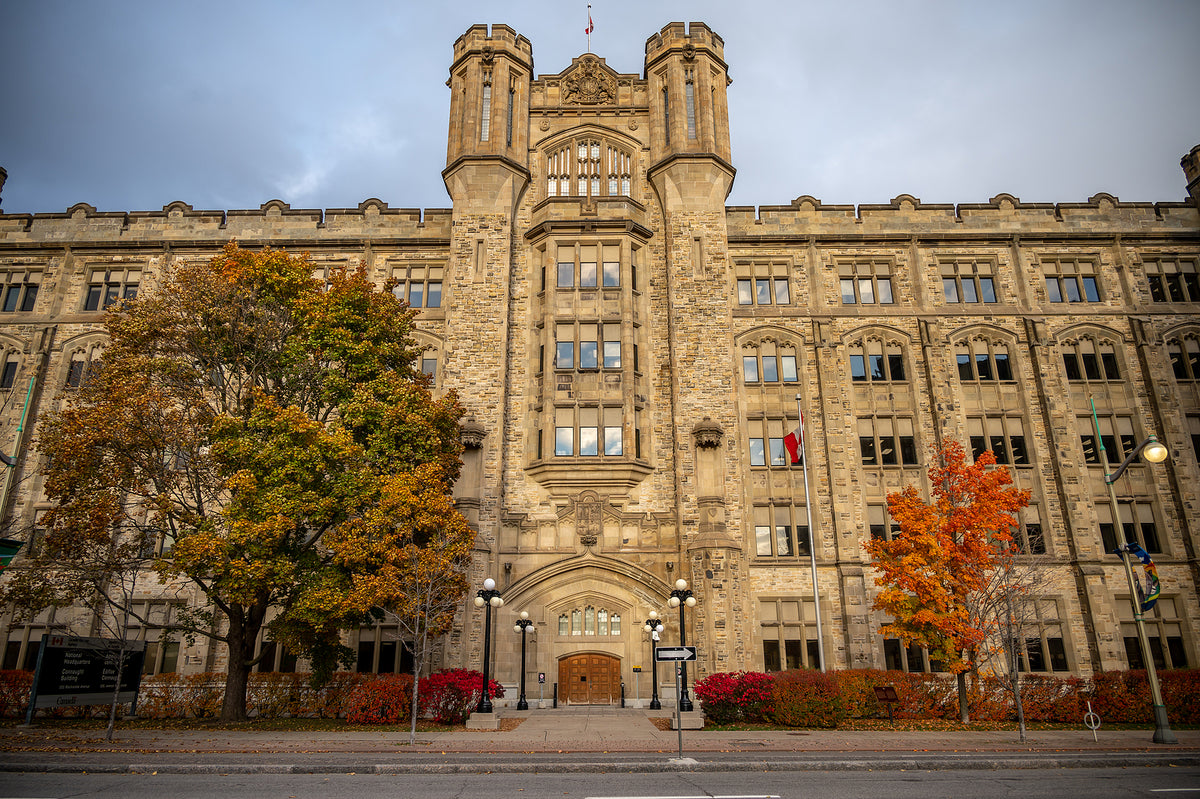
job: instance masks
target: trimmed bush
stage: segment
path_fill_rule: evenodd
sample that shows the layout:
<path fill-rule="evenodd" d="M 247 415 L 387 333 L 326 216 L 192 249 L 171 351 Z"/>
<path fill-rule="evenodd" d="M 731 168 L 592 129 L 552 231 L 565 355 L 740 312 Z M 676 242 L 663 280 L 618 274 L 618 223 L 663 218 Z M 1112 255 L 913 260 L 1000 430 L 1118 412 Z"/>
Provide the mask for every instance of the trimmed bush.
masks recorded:
<path fill-rule="evenodd" d="M 413 678 L 412 674 L 385 674 L 359 685 L 349 696 L 346 703 L 346 717 L 349 722 L 368 724 L 397 724 L 411 720 Z"/>
<path fill-rule="evenodd" d="M 0 670 L 0 717 L 23 717 L 27 711 L 32 685 L 33 672 L 20 670 Z"/>
<path fill-rule="evenodd" d="M 828 674 L 807 670 L 790 670 L 775 674 L 772 685 L 772 694 L 769 719 L 780 726 L 796 727 L 836 728 L 846 717 L 846 707 L 836 680 Z"/>

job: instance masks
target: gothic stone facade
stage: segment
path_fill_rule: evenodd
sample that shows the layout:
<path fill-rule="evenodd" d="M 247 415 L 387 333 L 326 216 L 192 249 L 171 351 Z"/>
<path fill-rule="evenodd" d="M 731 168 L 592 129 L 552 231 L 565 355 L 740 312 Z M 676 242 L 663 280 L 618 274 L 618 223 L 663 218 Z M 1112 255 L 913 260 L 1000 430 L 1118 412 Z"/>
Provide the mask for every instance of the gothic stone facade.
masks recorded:
<path fill-rule="evenodd" d="M 534 75 L 531 43 L 504 25 L 471 27 L 453 46 L 446 182 L 451 209 L 399 210 L 373 198 L 352 209 L 298 210 L 276 200 L 246 211 L 202 211 L 178 201 L 156 212 L 105 213 L 81 204 L 61 214 L 0 214 L 0 361 L 6 393 L 2 447 L 18 459 L 5 484 L 3 510 L 14 524 L 34 525 L 44 506 L 34 440 L 41 412 L 59 405 L 103 345 L 99 311 L 110 298 L 153 289 L 165 267 L 211 256 L 227 241 L 310 252 L 318 269 L 360 263 L 420 308 L 419 342 L 439 388 L 457 390 L 469 412 L 457 502 L 479 531 L 474 583 L 493 576 L 507 603 L 498 612 L 494 672 L 506 684 L 518 682 L 520 636 L 510 631 L 517 612 L 531 613 L 528 674 L 545 673 L 567 702 L 615 702 L 622 681 L 629 695 L 649 696 L 650 644 L 642 625 L 652 610 L 663 615 L 666 642 L 678 642 L 679 615 L 667 607 L 674 581 L 686 578 L 699 602 L 686 616 L 687 640 L 700 650 L 694 673 L 803 666 L 931 668 L 925 652 L 880 638 L 866 539 L 893 534 L 884 496 L 910 483 L 925 490 L 930 448 L 951 439 L 994 450 L 1034 500 L 1021 519 L 1020 541 L 1049 578 L 1021 654 L 1030 670 L 1081 674 L 1130 666 L 1132 622 L 1104 481 L 1090 425 L 1093 399 L 1110 458 L 1155 433 L 1171 450 L 1162 466 L 1135 465 L 1116 487 L 1128 531 L 1155 556 L 1164 592 L 1148 628 L 1163 667 L 1198 665 L 1196 549 L 1200 536 L 1200 146 L 1182 160 L 1190 194 L 1183 202 L 1126 203 L 1104 193 L 1079 203 L 1029 204 L 1003 193 L 985 203 L 932 206 L 905 194 L 884 205 L 832 206 L 805 195 L 786 206 L 726 207 L 733 179 L 722 38 L 703 24 L 672 23 L 647 40 L 643 74 L 621 74 L 587 53 L 556 74 Z M 148 630 L 155 670 L 221 669 L 224 652 Z M 9 628 L 5 667 L 27 662 L 45 628 L 89 632 L 86 616 L 63 613 Z M 444 642 L 441 665 L 480 666 L 483 614 L 465 599 L 461 621 Z M 350 634 L 364 671 L 390 671 L 406 665 L 390 631 L 375 627 Z M 809 481 L 783 450 L 803 409 Z M 180 596 L 156 585 L 143 598 L 166 621 Z M 276 651 L 262 668 L 294 668 L 288 654 Z"/>

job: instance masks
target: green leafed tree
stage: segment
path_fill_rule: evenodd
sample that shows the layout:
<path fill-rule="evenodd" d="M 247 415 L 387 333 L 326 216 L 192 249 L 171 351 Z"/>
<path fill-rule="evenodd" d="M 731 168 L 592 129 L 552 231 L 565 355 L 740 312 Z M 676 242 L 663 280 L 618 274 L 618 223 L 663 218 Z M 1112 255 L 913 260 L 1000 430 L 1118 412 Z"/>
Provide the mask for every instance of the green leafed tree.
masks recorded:
<path fill-rule="evenodd" d="M 229 656 L 222 720 L 244 719 L 247 680 L 259 635 L 265 624 L 275 640 L 310 659 L 317 679 L 354 658 L 338 634 L 366 619 L 362 606 L 349 600 L 362 570 L 373 568 L 380 557 L 336 557 L 326 540 L 367 553 L 381 545 L 372 527 L 362 524 L 389 503 L 388 485 L 418 473 L 429 498 L 442 497 L 437 513 L 458 525 L 461 519 L 445 500 L 460 468 L 459 405 L 453 394 L 435 399 L 417 365 L 411 338 L 414 315 L 390 291 L 373 286 L 363 271 L 336 270 L 327 281 L 315 279 L 310 261 L 277 250 L 249 251 L 232 244 L 210 262 L 180 264 L 156 290 L 109 310 L 105 323 L 111 340 L 99 370 L 43 428 L 40 446 L 50 457 L 45 489 L 56 505 L 47 515 L 45 582 L 70 595 L 69 569 L 55 568 L 69 539 L 139 541 L 144 552 L 166 551 L 152 562 L 161 582 L 197 588 L 206 601 L 184 620 L 189 632 L 225 642 Z"/>
<path fill-rule="evenodd" d="M 934 453 L 935 461 L 929 470 L 931 501 L 925 501 L 914 485 L 887 496 L 889 513 L 901 529 L 892 540 L 870 539 L 866 546 L 879 573 L 875 583 L 882 587 L 873 606 L 893 619 L 880 628 L 880 634 L 927 647 L 930 657 L 958 676 L 960 717 L 965 723 L 969 717 L 965 674 L 977 670 L 984 641 L 993 631 L 989 618 L 979 613 L 980 601 L 1013 548 L 1012 530 L 1018 525 L 1014 514 L 1028 504 L 1030 492 L 1016 489 L 1007 470 L 995 467 L 994 454 L 985 451 L 970 464 L 960 443 L 951 441 Z"/>

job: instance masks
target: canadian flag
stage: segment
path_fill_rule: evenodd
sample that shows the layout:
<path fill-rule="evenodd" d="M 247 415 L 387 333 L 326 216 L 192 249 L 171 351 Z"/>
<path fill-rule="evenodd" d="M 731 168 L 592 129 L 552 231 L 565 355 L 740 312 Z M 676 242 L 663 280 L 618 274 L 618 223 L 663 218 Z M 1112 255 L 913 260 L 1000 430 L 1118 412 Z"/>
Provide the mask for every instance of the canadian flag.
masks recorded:
<path fill-rule="evenodd" d="M 801 413 L 799 425 L 795 430 L 785 436 L 784 441 L 784 445 L 789 455 L 791 464 L 795 465 L 800 463 L 804 454 L 803 417 Z"/>
<path fill-rule="evenodd" d="M 589 11 L 588 19 L 589 19 L 587 28 L 585 29 L 585 33 L 588 34 L 592 33 L 594 29 L 594 25 Z"/>

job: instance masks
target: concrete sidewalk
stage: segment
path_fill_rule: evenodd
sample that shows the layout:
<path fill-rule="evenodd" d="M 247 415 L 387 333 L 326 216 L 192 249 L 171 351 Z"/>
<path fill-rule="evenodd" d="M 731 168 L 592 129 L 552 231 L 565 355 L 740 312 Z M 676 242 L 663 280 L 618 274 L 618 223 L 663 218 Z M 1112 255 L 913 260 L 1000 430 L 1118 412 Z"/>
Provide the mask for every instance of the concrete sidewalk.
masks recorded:
<path fill-rule="evenodd" d="M 649 770 L 680 759 L 680 733 L 658 728 L 645 710 L 576 709 L 503 711 L 504 726 L 498 731 L 419 732 L 413 745 L 407 732 L 282 732 L 227 730 L 151 730 L 118 728 L 112 743 L 104 740 L 102 729 L 68 729 L 52 725 L 0 728 L 0 770 L 292 770 L 355 770 L 360 773 L 443 770 Z M 1101 730 L 1094 738 L 1090 729 L 1031 731 L 1022 743 L 1016 731 L 853 731 L 831 730 L 763 731 L 683 731 L 681 768 L 866 768 L 1063 767 L 1074 765 L 1200 765 L 1200 730 L 1176 730 L 1177 745 L 1152 744 L 1152 730 Z"/>

